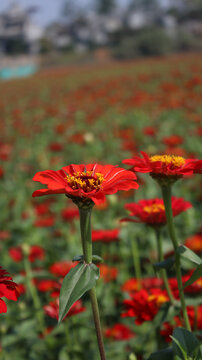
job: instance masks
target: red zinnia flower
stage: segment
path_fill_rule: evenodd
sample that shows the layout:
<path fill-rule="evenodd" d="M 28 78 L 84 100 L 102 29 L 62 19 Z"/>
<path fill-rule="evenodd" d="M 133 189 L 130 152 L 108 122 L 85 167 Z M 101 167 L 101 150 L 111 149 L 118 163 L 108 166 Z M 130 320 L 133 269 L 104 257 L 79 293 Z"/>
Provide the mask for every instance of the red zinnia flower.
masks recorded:
<path fill-rule="evenodd" d="M 145 152 L 141 152 L 143 158 L 136 156 L 131 159 L 127 159 L 122 162 L 125 164 L 132 165 L 134 171 L 145 173 L 151 173 L 154 177 L 155 175 L 180 177 L 187 175 L 191 175 L 195 173 L 202 173 L 202 160 L 188 159 L 184 159 L 183 157 L 171 155 L 159 155 L 149 156 Z"/>
<path fill-rule="evenodd" d="M 130 211 L 131 217 L 122 219 L 121 221 L 140 222 L 145 223 L 152 226 L 160 225 L 164 225 L 166 222 L 166 217 L 165 208 L 164 204 L 163 199 L 156 198 L 154 199 L 141 200 L 137 203 L 133 203 L 127 204 L 126 203 L 125 208 Z M 188 208 L 192 207 L 191 203 L 186 201 L 182 198 L 172 197 L 172 206 L 173 216 L 177 216 L 182 212 L 187 210 Z"/>
<path fill-rule="evenodd" d="M 122 317 L 136 317 L 135 322 L 138 326 L 139 325 L 146 321 L 150 321 L 153 320 L 162 304 L 169 301 L 166 291 L 165 291 L 158 289 L 150 289 L 150 291 L 149 292 L 143 289 L 133 294 L 131 294 L 131 299 L 125 300 L 123 302 L 126 312 L 122 314 Z"/>
<path fill-rule="evenodd" d="M 131 339 L 135 335 L 127 326 L 123 324 L 118 323 L 113 326 L 113 327 L 106 329 L 104 333 L 105 337 L 110 338 L 114 340 L 120 341 L 121 340 L 126 340 Z"/>
<path fill-rule="evenodd" d="M 59 299 L 57 299 L 53 301 L 49 303 L 50 304 L 43 307 L 46 314 L 52 318 L 54 318 L 58 320 L 59 312 Z M 86 310 L 86 308 L 82 306 L 82 302 L 81 300 L 77 300 L 71 307 L 66 316 L 65 317 L 65 318 L 68 317 L 75 315 Z"/>
<path fill-rule="evenodd" d="M 114 229 L 112 230 L 96 230 L 92 231 L 92 241 L 97 242 L 109 243 L 111 242 L 118 241 L 118 238 L 120 230 L 118 229 Z"/>
<path fill-rule="evenodd" d="M 65 167 L 58 171 L 48 170 L 35 174 L 33 180 L 48 185 L 47 189 L 36 190 L 32 196 L 41 196 L 49 194 L 65 194 L 71 198 L 78 198 L 83 200 L 90 199 L 96 204 L 102 203 L 105 199 L 105 195 L 115 193 L 119 190 L 137 189 L 138 185 L 135 181 L 136 175 L 130 171 L 110 165 L 106 165 L 104 166 L 96 164 L 78 165 L 73 164 Z"/>
<path fill-rule="evenodd" d="M 18 285 L 12 281 L 12 277 L 8 276 L 8 272 L 0 267 L 0 308 L 0 313 L 6 313 L 7 311 L 7 307 L 5 302 L 1 298 L 4 297 L 5 297 L 10 300 L 17 301 L 17 300 L 19 296 Z"/>

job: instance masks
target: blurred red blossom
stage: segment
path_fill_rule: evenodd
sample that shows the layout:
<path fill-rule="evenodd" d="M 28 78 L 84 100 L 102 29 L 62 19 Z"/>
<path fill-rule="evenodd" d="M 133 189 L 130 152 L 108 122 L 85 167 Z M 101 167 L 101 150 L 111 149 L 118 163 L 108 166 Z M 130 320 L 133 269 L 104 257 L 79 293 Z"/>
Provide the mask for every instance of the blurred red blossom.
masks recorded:
<path fill-rule="evenodd" d="M 59 313 L 59 299 L 54 299 L 56 300 L 52 301 L 47 305 L 46 305 L 43 307 L 45 314 L 52 318 L 57 319 L 58 321 Z M 86 308 L 82 305 L 82 301 L 81 300 L 77 300 L 71 307 L 64 319 L 78 314 L 86 310 Z"/>
<path fill-rule="evenodd" d="M 193 251 L 198 253 L 202 252 L 202 235 L 200 234 L 195 234 L 195 235 L 188 237 L 185 242 L 184 245 L 191 249 Z"/>
<path fill-rule="evenodd" d="M 56 262 L 49 267 L 49 271 L 54 275 L 60 277 L 64 277 L 71 269 L 72 268 L 76 266 L 76 264 L 70 261 L 63 260 L 63 261 Z"/>
<path fill-rule="evenodd" d="M 110 338 L 116 341 L 124 340 L 128 340 L 135 336 L 134 332 L 127 326 L 123 324 L 117 323 L 115 325 L 110 328 L 105 329 L 104 334 L 105 337 Z"/>
<path fill-rule="evenodd" d="M 118 229 L 113 229 L 111 230 L 93 230 L 92 233 L 92 241 L 95 242 L 100 242 L 107 243 L 114 242 L 119 240 L 118 235 L 119 237 L 120 230 Z"/>

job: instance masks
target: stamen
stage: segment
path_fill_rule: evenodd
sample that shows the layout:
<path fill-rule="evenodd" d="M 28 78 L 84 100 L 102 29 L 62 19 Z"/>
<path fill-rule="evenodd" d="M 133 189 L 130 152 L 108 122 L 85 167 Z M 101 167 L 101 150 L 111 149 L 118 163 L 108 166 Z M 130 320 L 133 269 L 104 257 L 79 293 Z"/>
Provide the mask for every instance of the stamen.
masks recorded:
<path fill-rule="evenodd" d="M 158 213 L 162 211 L 163 210 L 165 210 L 165 208 L 163 204 L 151 204 L 153 205 L 148 205 L 143 208 L 143 211 L 147 212 L 149 214 L 154 213 Z"/>
<path fill-rule="evenodd" d="M 67 175 L 65 179 L 67 180 L 69 186 L 73 189 L 81 189 L 85 192 L 90 192 L 94 190 L 98 190 L 102 188 L 102 185 L 101 185 L 104 180 L 104 178 L 103 174 L 99 173 L 93 173 L 93 171 L 84 171 L 82 172 L 74 172 L 74 174 L 72 175 Z"/>
<path fill-rule="evenodd" d="M 185 163 L 185 159 L 183 157 L 171 155 L 155 155 L 150 157 L 150 161 L 153 162 L 161 161 L 163 164 L 167 165 L 171 165 L 175 167 L 180 167 L 184 165 Z"/>

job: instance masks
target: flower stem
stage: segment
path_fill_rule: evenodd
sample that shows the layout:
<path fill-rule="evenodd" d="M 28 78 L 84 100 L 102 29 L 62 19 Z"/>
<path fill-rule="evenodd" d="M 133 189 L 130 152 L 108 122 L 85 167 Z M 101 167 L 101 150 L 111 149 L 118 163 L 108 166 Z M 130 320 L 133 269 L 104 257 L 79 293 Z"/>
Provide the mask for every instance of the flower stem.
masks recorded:
<path fill-rule="evenodd" d="M 84 260 L 87 264 L 92 263 L 92 249 L 91 226 L 91 217 L 92 207 L 90 208 L 79 208 L 80 216 L 80 224 L 81 234 L 82 244 L 84 256 Z M 98 344 L 100 355 L 100 359 L 102 360 L 106 360 L 106 359 L 103 340 L 100 320 L 98 304 L 96 294 L 96 290 L 94 286 L 89 292 L 91 303 L 94 321 L 96 332 Z"/>
<path fill-rule="evenodd" d="M 173 244 L 175 256 L 175 264 L 177 280 L 181 305 L 185 326 L 187 330 L 191 331 L 191 329 L 187 312 L 184 295 L 183 288 L 181 270 L 181 265 L 180 256 L 177 251 L 178 247 L 178 243 L 175 231 L 172 209 L 171 196 L 171 186 L 169 185 L 167 186 L 162 186 L 162 195 L 163 197 L 166 214 L 167 223 L 169 234 Z"/>
<path fill-rule="evenodd" d="M 37 317 L 41 333 L 42 331 L 42 334 L 45 328 L 44 325 L 44 320 L 42 308 L 41 304 L 36 288 L 32 282 L 32 271 L 31 266 L 29 260 L 27 256 L 25 256 L 24 261 L 24 265 L 26 274 L 26 278 L 27 286 L 29 290 L 34 306 L 36 313 L 36 317 Z"/>
<path fill-rule="evenodd" d="M 141 289 L 141 272 L 140 261 L 139 250 L 136 241 L 136 239 L 132 239 L 131 244 L 132 248 L 133 262 L 134 266 L 135 274 L 137 280 L 138 290 Z"/>
<path fill-rule="evenodd" d="M 160 272 L 161 277 L 164 283 L 165 288 L 168 294 L 170 301 L 172 304 L 173 305 L 175 304 L 175 300 L 172 293 L 171 289 L 169 285 L 166 269 L 161 269 Z M 162 242 L 161 235 L 159 229 L 155 229 L 156 238 L 157 242 L 158 256 L 158 261 L 161 262 L 164 260 L 162 248 Z"/>

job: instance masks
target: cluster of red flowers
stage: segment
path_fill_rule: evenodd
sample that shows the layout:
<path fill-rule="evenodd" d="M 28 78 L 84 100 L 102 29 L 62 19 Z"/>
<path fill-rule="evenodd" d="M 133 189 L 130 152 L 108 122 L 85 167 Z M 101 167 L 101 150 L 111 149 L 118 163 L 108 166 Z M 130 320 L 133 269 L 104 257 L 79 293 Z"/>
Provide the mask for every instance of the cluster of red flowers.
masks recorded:
<path fill-rule="evenodd" d="M 133 331 L 127 326 L 123 324 L 119 323 L 116 323 L 115 325 L 110 328 L 107 328 L 104 332 L 105 337 L 108 338 L 112 339 L 116 341 L 124 340 L 128 340 L 134 337 L 135 335 Z"/>
<path fill-rule="evenodd" d="M 45 257 L 45 250 L 40 246 L 38 245 L 34 245 L 30 247 L 28 257 L 30 262 L 32 263 L 36 261 L 37 259 L 39 260 L 43 260 Z M 9 254 L 12 259 L 16 262 L 21 262 L 24 256 L 23 251 L 21 246 L 16 246 L 18 247 L 11 247 L 9 250 Z"/>

